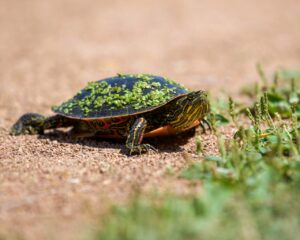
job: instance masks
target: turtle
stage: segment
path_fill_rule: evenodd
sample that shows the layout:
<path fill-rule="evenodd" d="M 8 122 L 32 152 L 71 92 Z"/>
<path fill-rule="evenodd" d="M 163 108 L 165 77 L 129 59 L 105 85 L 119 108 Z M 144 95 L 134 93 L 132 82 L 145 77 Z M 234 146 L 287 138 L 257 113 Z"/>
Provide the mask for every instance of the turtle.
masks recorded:
<path fill-rule="evenodd" d="M 168 78 L 149 74 L 117 74 L 116 76 L 97 81 L 90 82 L 72 98 L 57 106 L 53 106 L 52 111 L 56 114 L 48 117 L 35 113 L 27 113 L 21 116 L 11 128 L 10 135 L 33 134 L 43 134 L 44 130 L 65 127 L 72 127 L 71 132 L 71 136 L 80 137 L 121 138 L 126 139 L 126 148 L 129 155 L 146 152 L 151 149 L 156 149 L 149 144 L 142 144 L 143 137 L 151 137 L 165 135 L 178 134 L 196 127 L 205 121 L 205 117 L 210 111 L 209 103 L 206 91 L 201 90 L 191 91 L 178 83 Z"/>

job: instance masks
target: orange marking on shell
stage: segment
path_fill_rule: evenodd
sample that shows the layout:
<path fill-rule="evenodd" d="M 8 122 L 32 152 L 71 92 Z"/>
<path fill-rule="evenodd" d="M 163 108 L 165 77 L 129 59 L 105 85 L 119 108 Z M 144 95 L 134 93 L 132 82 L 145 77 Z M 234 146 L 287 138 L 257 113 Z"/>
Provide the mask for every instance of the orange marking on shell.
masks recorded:
<path fill-rule="evenodd" d="M 180 131 L 179 131 L 171 126 L 169 125 L 161 127 L 152 131 L 148 132 L 143 135 L 143 137 L 150 137 L 161 136 L 174 135 L 181 132 L 185 131 L 198 126 L 200 123 L 197 119 L 192 125 L 187 128 Z M 108 138 L 121 139 L 122 137 L 115 133 L 116 134 L 108 135 L 97 135 L 97 137 L 102 138 Z"/>
<path fill-rule="evenodd" d="M 193 128 L 199 125 L 200 123 L 197 119 L 192 125 L 187 128 L 183 130 L 179 131 L 171 126 L 169 125 L 161 127 L 150 132 L 145 133 L 144 136 L 145 137 L 163 136 L 169 135 L 173 135 L 183 131 L 185 131 L 189 129 Z"/>
<path fill-rule="evenodd" d="M 104 120 L 101 121 L 104 123 L 103 128 L 105 129 L 109 129 L 111 125 L 112 124 L 108 123 Z"/>
<path fill-rule="evenodd" d="M 117 118 L 119 120 L 117 121 L 116 121 L 113 123 L 117 125 L 127 121 L 129 119 L 126 117 L 121 117 Z"/>

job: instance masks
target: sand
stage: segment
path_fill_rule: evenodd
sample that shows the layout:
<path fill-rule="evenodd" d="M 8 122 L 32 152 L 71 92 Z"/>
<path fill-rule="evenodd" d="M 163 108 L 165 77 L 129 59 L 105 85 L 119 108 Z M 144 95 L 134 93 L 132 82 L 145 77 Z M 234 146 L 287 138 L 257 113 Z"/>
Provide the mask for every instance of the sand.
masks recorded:
<path fill-rule="evenodd" d="M 13 137 L 8 135 L 8 129 L 20 115 L 26 112 L 36 112 L 47 115 L 51 114 L 50 107 L 72 96 L 88 82 L 121 73 L 149 73 L 171 77 L 189 88 L 209 90 L 216 97 L 222 90 L 238 96 L 238 87 L 257 80 L 255 65 L 258 61 L 263 64 L 269 77 L 278 68 L 299 68 L 300 46 L 300 4 L 299 0 L 208 1 L 190 0 L 186 1 L 174 0 L 155 1 L 142 0 L 122 1 L 60 0 L 42 1 L 35 0 L 19 1 L 2 0 L 0 11 L 0 183 L 0 239 L 81 239 L 94 230 L 112 204 L 123 204 L 129 199 L 134 189 L 139 188 L 143 191 L 174 191 L 180 195 L 190 191 L 189 183 L 175 177 L 177 173 L 187 166 L 187 155 L 193 156 L 195 149 L 195 137 L 155 139 L 152 144 L 160 151 L 129 158 L 122 153 L 124 147 L 123 143 L 89 139 L 76 141 L 65 133 L 56 131 L 44 136 L 25 136 Z M 209 133 L 202 136 L 206 151 L 216 153 L 214 138 Z M 230 135 L 233 129 L 228 128 L 224 130 Z M 171 169 L 175 176 L 168 174 Z"/>

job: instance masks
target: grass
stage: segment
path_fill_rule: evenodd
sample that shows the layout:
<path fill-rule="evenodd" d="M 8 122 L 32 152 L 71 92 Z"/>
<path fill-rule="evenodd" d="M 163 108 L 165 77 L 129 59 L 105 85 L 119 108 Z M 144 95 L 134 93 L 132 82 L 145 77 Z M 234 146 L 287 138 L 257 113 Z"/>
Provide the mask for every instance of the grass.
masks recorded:
<path fill-rule="evenodd" d="M 244 107 L 237 103 L 231 98 L 227 101 L 216 101 L 212 107 L 213 111 L 210 118 L 218 143 L 219 155 L 207 155 L 203 149 L 200 135 L 196 139 L 196 149 L 199 159 L 181 172 L 180 177 L 193 181 L 198 181 L 202 183 L 203 190 L 200 195 L 186 196 L 178 196 L 170 194 L 162 195 L 144 195 L 138 194 L 127 206 L 114 206 L 105 220 L 102 229 L 96 234 L 95 239 L 107 240 L 118 239 L 128 240 L 181 239 L 269 239 L 297 239 L 300 232 L 300 204 L 298 200 L 300 192 L 300 126 L 298 120 L 300 116 L 300 94 L 297 87 L 300 82 L 300 72 L 283 70 L 277 72 L 270 84 L 262 68 L 258 64 L 258 72 L 262 81 L 243 91 L 253 102 L 252 106 Z M 217 126 L 231 123 L 236 127 L 236 131 L 232 139 L 225 139 Z M 227 105 L 226 113 L 221 110 Z"/>

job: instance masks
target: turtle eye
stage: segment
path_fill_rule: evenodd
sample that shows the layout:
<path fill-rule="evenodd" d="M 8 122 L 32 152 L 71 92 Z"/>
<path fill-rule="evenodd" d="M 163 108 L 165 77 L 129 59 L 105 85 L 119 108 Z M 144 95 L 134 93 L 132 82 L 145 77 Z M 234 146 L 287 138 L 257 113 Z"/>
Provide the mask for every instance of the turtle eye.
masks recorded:
<path fill-rule="evenodd" d="M 188 97 L 189 96 L 185 96 L 181 98 L 177 101 L 177 104 L 180 106 L 186 105 L 186 103 L 188 103 L 190 101 Z"/>
<path fill-rule="evenodd" d="M 185 99 L 190 102 L 194 101 L 195 99 L 199 97 L 199 96 L 198 92 L 192 92 L 188 94 Z"/>
<path fill-rule="evenodd" d="M 196 96 L 193 94 L 189 94 L 191 95 L 188 95 L 187 99 L 190 101 L 193 101 L 194 100 Z"/>

